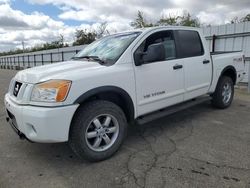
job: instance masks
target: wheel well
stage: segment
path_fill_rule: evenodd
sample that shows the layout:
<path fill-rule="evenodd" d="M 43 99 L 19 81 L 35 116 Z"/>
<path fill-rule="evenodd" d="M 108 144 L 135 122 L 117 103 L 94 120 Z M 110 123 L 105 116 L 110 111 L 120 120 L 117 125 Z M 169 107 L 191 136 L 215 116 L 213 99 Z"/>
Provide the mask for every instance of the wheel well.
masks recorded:
<path fill-rule="evenodd" d="M 126 91 L 121 92 L 109 90 L 105 91 L 94 92 L 90 91 L 91 94 L 88 94 L 88 92 L 84 95 L 79 98 L 80 100 L 77 99 L 75 103 L 77 103 L 81 105 L 83 105 L 88 102 L 95 100 L 104 100 L 109 101 L 119 106 L 123 111 L 124 112 L 128 122 L 130 122 L 134 120 L 134 106 L 132 100 L 127 93 L 125 94 L 124 92 Z"/>
<path fill-rule="evenodd" d="M 221 76 L 222 77 L 223 76 L 227 76 L 229 77 L 233 80 L 234 86 L 236 83 L 237 76 L 235 68 L 231 67 L 227 67 L 229 68 L 225 68 L 222 73 Z"/>

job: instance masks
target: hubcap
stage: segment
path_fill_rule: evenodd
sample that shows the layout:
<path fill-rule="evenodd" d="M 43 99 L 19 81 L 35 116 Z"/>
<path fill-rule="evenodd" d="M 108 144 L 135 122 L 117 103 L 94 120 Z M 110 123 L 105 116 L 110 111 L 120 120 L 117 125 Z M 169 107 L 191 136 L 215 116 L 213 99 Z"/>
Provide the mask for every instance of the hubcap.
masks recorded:
<path fill-rule="evenodd" d="M 223 103 L 226 104 L 230 101 L 232 93 L 232 86 L 228 83 L 226 83 L 223 87 L 222 95 L 223 99 Z"/>
<path fill-rule="evenodd" d="M 111 115 L 107 114 L 103 114 L 96 117 L 90 122 L 86 130 L 85 134 L 85 138 L 88 146 L 91 150 L 96 151 L 104 151 L 111 147 L 115 142 L 118 136 L 119 130 L 119 124 L 116 118 Z"/>

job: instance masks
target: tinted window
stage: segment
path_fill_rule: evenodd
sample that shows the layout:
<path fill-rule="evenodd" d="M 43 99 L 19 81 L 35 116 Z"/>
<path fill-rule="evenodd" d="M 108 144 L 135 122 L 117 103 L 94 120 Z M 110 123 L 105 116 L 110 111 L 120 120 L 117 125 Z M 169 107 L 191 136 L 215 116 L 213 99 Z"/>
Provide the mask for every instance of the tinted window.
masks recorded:
<path fill-rule="evenodd" d="M 200 37 L 197 31 L 180 30 L 182 31 L 177 31 L 179 39 L 180 50 L 179 55 L 182 58 L 186 57 L 199 56 L 204 54 L 204 52 Z"/>
<path fill-rule="evenodd" d="M 161 43 L 164 45 L 165 49 L 166 60 L 176 58 L 175 40 L 174 42 L 174 40 L 172 31 L 161 31 L 156 33 L 155 33 L 151 35 L 144 41 L 142 43 L 138 48 L 136 51 L 137 52 L 147 52 L 148 46 L 152 45 L 153 44 Z"/>

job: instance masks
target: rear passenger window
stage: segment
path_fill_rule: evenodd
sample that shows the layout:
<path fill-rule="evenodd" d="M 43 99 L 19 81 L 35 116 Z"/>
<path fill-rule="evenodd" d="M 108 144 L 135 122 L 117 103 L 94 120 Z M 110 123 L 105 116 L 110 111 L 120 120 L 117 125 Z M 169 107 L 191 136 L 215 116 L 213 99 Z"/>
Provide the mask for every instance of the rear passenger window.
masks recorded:
<path fill-rule="evenodd" d="M 200 56 L 204 54 L 204 51 L 199 34 L 197 31 L 182 30 L 178 30 L 180 31 L 177 31 L 179 39 L 179 44 L 180 48 L 179 55 L 181 58 L 197 56 Z"/>

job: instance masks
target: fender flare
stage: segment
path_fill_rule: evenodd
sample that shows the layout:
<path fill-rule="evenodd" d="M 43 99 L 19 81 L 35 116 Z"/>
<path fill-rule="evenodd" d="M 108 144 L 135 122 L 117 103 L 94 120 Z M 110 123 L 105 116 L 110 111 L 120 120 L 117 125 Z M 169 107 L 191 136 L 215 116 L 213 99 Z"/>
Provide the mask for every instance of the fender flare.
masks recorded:
<path fill-rule="evenodd" d="M 237 72 L 234 66 L 230 65 L 226 67 L 222 70 L 219 78 L 221 78 L 221 77 L 226 71 L 230 70 L 234 72 L 235 76 L 235 80 L 232 81 L 234 81 L 234 85 L 237 79 Z"/>
<path fill-rule="evenodd" d="M 74 101 L 74 104 L 80 104 L 86 101 L 91 97 L 98 94 L 105 92 L 112 92 L 117 94 L 121 96 L 125 101 L 125 103 L 128 109 L 129 113 L 129 119 L 134 119 L 135 115 L 135 109 L 133 101 L 129 94 L 123 89 L 119 87 L 115 86 L 103 86 L 99 87 L 91 89 L 84 93 L 80 96 Z"/>

